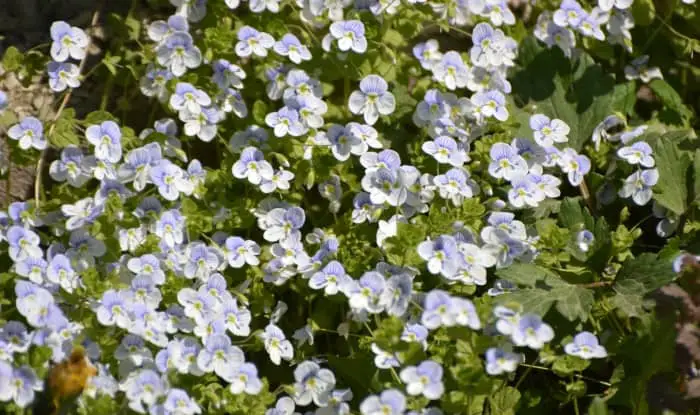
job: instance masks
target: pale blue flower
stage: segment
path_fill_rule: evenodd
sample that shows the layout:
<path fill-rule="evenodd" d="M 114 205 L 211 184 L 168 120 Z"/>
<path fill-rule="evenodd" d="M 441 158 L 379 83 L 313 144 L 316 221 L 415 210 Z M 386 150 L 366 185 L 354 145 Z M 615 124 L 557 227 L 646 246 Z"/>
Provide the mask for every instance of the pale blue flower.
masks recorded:
<path fill-rule="evenodd" d="M 657 184 L 659 177 L 659 173 L 657 169 L 652 169 L 648 170 L 638 170 L 625 179 L 622 187 L 619 192 L 619 196 L 625 198 L 631 197 L 635 203 L 640 206 L 646 205 L 651 199 L 653 194 L 652 187 Z"/>
<path fill-rule="evenodd" d="M 493 117 L 500 121 L 505 121 L 509 118 L 509 113 L 506 107 L 505 97 L 502 92 L 495 90 L 489 90 L 485 91 L 481 91 L 474 94 L 471 99 L 474 106 L 474 113 L 478 120 Z"/>
<path fill-rule="evenodd" d="M 274 129 L 275 136 L 280 138 L 285 136 L 288 134 L 292 136 L 297 137 L 305 134 L 308 130 L 300 120 L 299 112 L 295 109 L 285 106 L 278 111 L 270 113 L 266 115 L 265 120 L 266 124 Z"/>
<path fill-rule="evenodd" d="M 92 125 L 87 128 L 85 134 L 88 141 L 95 146 L 95 157 L 99 160 L 105 161 L 111 163 L 115 163 L 119 162 L 122 156 L 122 149 L 121 142 L 122 134 L 118 124 L 113 121 L 105 121 L 99 125 Z"/>
<path fill-rule="evenodd" d="M 159 20 L 153 22 L 148 26 L 147 31 L 148 37 L 152 40 L 159 43 L 165 40 L 169 36 L 176 32 L 189 32 L 189 25 L 185 17 L 176 14 L 169 17 L 167 21 Z"/>
<path fill-rule="evenodd" d="M 405 413 L 406 407 L 406 398 L 398 389 L 389 389 L 382 392 L 379 396 L 371 395 L 364 399 L 360 405 L 360 411 L 362 415 L 401 415 Z"/>
<path fill-rule="evenodd" d="M 221 89 L 225 89 L 231 87 L 239 89 L 243 88 L 242 80 L 246 78 L 246 73 L 240 66 L 233 64 L 227 60 L 223 59 L 217 59 L 212 65 L 214 74 L 212 78 L 215 84 Z M 202 105 L 208 105 L 207 103 Z"/>
<path fill-rule="evenodd" d="M 564 347 L 565 352 L 569 355 L 576 356 L 588 360 L 594 358 L 604 358 L 608 355 L 605 347 L 599 344 L 598 338 L 592 333 L 587 331 L 584 331 L 577 334 L 574 338 L 573 342 L 567 343 Z"/>
<path fill-rule="evenodd" d="M 26 116 L 19 123 L 12 126 L 7 132 L 7 134 L 11 139 L 19 141 L 19 147 L 24 150 L 31 148 L 42 150 L 46 148 L 48 143 L 44 135 L 44 130 L 41 121 L 34 117 Z"/>
<path fill-rule="evenodd" d="M 51 56 L 56 62 L 65 62 L 69 57 L 78 60 L 83 59 L 86 55 L 86 51 L 89 41 L 88 37 L 83 30 L 77 27 L 73 27 L 63 21 L 57 21 L 52 23 L 50 30 L 52 41 L 50 52 Z"/>
<path fill-rule="evenodd" d="M 638 164 L 644 167 L 651 168 L 655 166 L 655 161 L 652 155 L 653 151 L 650 145 L 643 141 L 639 141 L 629 146 L 618 149 L 617 155 L 628 163 L 632 165 Z"/>
<path fill-rule="evenodd" d="M 401 380 L 406 384 L 406 390 L 408 394 L 413 396 L 422 395 L 431 400 L 439 399 L 443 394 L 445 390 L 442 380 L 443 372 L 442 366 L 436 362 L 431 360 L 425 360 L 417 366 L 408 366 L 401 370 L 400 375 Z"/>
<path fill-rule="evenodd" d="M 239 347 L 232 345 L 229 336 L 222 334 L 217 334 L 209 337 L 204 344 L 204 348 L 201 349 L 197 358 L 197 363 L 200 369 L 207 373 L 215 372 L 219 377 L 225 377 L 230 369 L 238 367 L 244 363 L 244 353 Z"/>
<path fill-rule="evenodd" d="M 176 85 L 175 92 L 170 97 L 169 102 L 171 107 L 181 113 L 181 119 L 183 114 L 193 114 L 195 115 L 201 113 L 203 107 L 211 106 L 211 98 L 203 90 L 195 88 L 192 84 L 184 82 L 180 82 Z"/>
<path fill-rule="evenodd" d="M 439 43 L 434 39 L 430 39 L 425 42 L 418 43 L 413 47 L 412 52 L 415 58 L 418 59 L 423 69 L 429 70 L 433 70 L 443 57 L 439 50 Z"/>
<path fill-rule="evenodd" d="M 232 173 L 234 177 L 241 179 L 248 179 L 249 182 L 255 185 L 259 184 L 264 180 L 270 180 L 274 172 L 272 166 L 264 158 L 264 154 L 255 147 L 250 146 L 245 148 L 241 154 L 240 159 L 233 164 L 232 169 Z"/>
<path fill-rule="evenodd" d="M 181 192 L 187 195 L 192 193 L 193 189 L 192 185 L 186 178 L 183 169 L 166 159 L 162 159 L 155 167 L 152 167 L 149 173 L 151 181 L 158 189 L 159 194 L 164 198 L 171 201 L 177 200 Z"/>
<path fill-rule="evenodd" d="M 78 88 L 81 84 L 79 79 L 80 73 L 79 67 L 72 63 L 61 63 L 52 61 L 48 63 L 47 68 L 48 80 L 50 88 L 55 92 L 61 92 L 68 88 Z"/>
<path fill-rule="evenodd" d="M 235 46 L 236 55 L 240 57 L 247 57 L 253 55 L 261 57 L 266 57 L 268 52 L 267 50 L 273 47 L 275 42 L 273 37 L 267 33 L 259 31 L 249 26 L 244 26 L 237 32 L 238 41 Z"/>
<path fill-rule="evenodd" d="M 349 281 L 350 277 L 346 274 L 342 264 L 336 261 L 331 261 L 321 270 L 313 274 L 313 275 L 309 280 L 309 286 L 314 289 L 323 289 L 326 296 L 327 295 L 334 295 L 338 293 L 341 288 Z"/>
<path fill-rule="evenodd" d="M 363 114 L 366 123 L 372 125 L 377 121 L 380 115 L 389 115 L 395 110 L 396 104 L 394 96 L 388 90 L 388 84 L 382 77 L 373 74 L 365 77 L 360 84 L 360 91 L 353 91 L 349 98 L 348 107 L 353 114 Z"/>
<path fill-rule="evenodd" d="M 282 359 L 287 360 L 291 360 L 293 356 L 293 348 L 290 342 L 286 338 L 283 331 L 274 324 L 270 323 L 266 327 L 264 331 L 261 335 L 266 350 L 272 363 L 276 365 L 280 364 Z"/>
<path fill-rule="evenodd" d="M 450 90 L 454 90 L 458 88 L 463 88 L 467 86 L 469 75 L 469 69 L 459 54 L 454 51 L 449 51 L 442 56 L 440 61 L 434 65 L 433 72 L 435 79 L 445 84 L 446 87 Z"/>
<path fill-rule="evenodd" d="M 336 380 L 334 375 L 329 369 L 323 369 L 316 363 L 312 361 L 303 361 L 294 369 L 294 377 L 295 381 L 294 388 L 294 399 L 297 405 L 304 406 L 308 405 L 313 401 L 314 404 L 321 407 L 326 405 L 330 397 L 330 394 L 335 386 Z"/>
<path fill-rule="evenodd" d="M 522 355 L 510 352 L 500 348 L 491 347 L 487 350 L 485 355 L 486 359 L 486 371 L 489 375 L 496 376 L 505 373 L 511 373 L 515 371 L 522 360 Z"/>
<path fill-rule="evenodd" d="M 330 33 L 323 38 L 323 47 L 326 51 L 330 50 L 330 45 L 333 40 L 337 41 L 338 47 L 341 51 L 346 52 L 350 50 L 356 53 L 361 54 L 367 50 L 367 40 L 365 36 L 365 28 L 363 24 L 360 20 L 350 20 L 346 21 L 338 21 L 331 24 L 330 29 Z"/>
<path fill-rule="evenodd" d="M 559 9 L 554 12 L 553 19 L 555 24 L 561 27 L 565 27 L 578 28 L 583 19 L 587 16 L 586 12 L 578 2 L 574 0 L 563 0 L 560 5 Z"/>
<path fill-rule="evenodd" d="M 274 45 L 274 51 L 282 56 L 287 56 L 294 64 L 300 64 L 301 62 L 310 60 L 312 56 L 307 47 L 302 44 L 296 36 L 288 33 L 283 36 L 283 38 Z"/>
<path fill-rule="evenodd" d="M 421 316 L 421 323 L 427 328 L 432 330 L 442 326 L 450 327 L 456 325 L 456 317 L 454 313 L 454 309 L 452 299 L 448 293 L 444 291 L 435 289 L 429 292 L 425 298 L 423 312 Z"/>
<path fill-rule="evenodd" d="M 171 71 L 173 75 L 177 77 L 181 76 L 189 69 L 197 68 L 202 63 L 202 56 L 200 50 L 194 45 L 193 40 L 189 33 L 183 32 L 176 32 L 170 36 L 161 44 L 156 49 L 157 62 Z"/>
<path fill-rule="evenodd" d="M 234 395 L 244 393 L 251 395 L 257 395 L 262 389 L 262 383 L 258 375 L 258 369 L 253 363 L 244 363 L 243 364 L 231 371 L 224 379 L 230 383 L 229 389 Z"/>
<path fill-rule="evenodd" d="M 542 348 L 544 344 L 550 342 L 554 336 L 554 332 L 550 326 L 542 321 L 541 317 L 533 314 L 525 314 L 520 317 L 511 334 L 511 339 L 516 346 L 525 346 L 537 350 Z"/>

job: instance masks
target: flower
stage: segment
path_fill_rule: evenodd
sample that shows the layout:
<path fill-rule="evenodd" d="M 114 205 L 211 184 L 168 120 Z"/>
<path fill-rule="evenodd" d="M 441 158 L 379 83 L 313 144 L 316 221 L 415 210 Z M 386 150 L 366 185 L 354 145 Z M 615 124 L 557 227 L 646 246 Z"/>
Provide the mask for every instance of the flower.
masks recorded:
<path fill-rule="evenodd" d="M 461 56 L 456 51 L 449 51 L 442 56 L 440 61 L 433 66 L 433 76 L 439 81 L 444 83 L 449 90 L 454 90 L 458 88 L 463 88 L 467 86 L 469 75 L 469 68 L 464 62 Z"/>
<path fill-rule="evenodd" d="M 202 108 L 211 105 L 211 98 L 203 90 L 195 88 L 192 84 L 184 82 L 178 82 L 175 88 L 175 92 L 170 96 L 169 103 L 172 108 L 180 112 L 182 119 L 182 114 L 189 114 L 196 115 L 202 112 Z"/>
<path fill-rule="evenodd" d="M 231 87 L 239 89 L 243 88 L 242 80 L 246 78 L 246 73 L 242 68 L 224 59 L 219 59 L 213 62 L 213 81 L 221 90 Z M 201 104 L 205 106 L 210 104 Z"/>
<path fill-rule="evenodd" d="M 171 201 L 177 200 L 180 193 L 191 194 L 194 189 L 191 182 L 187 180 L 183 169 L 166 159 L 163 159 L 154 167 L 150 169 L 150 178 L 153 183 L 158 189 L 159 194 L 164 198 Z"/>
<path fill-rule="evenodd" d="M 363 24 L 360 20 L 349 20 L 347 21 L 338 21 L 331 24 L 330 29 L 330 33 L 323 38 L 322 45 L 325 51 L 329 51 L 331 43 L 333 39 L 337 40 L 338 48 L 344 52 L 351 50 L 356 53 L 361 54 L 367 50 L 367 40 L 365 36 L 365 28 Z"/>
<path fill-rule="evenodd" d="M 176 32 L 166 38 L 167 39 L 156 48 L 156 52 L 157 62 L 171 71 L 174 76 L 178 77 L 183 75 L 189 67 L 191 69 L 197 68 L 201 63 L 202 59 L 201 51 L 194 45 L 193 40 L 190 34 L 185 32 Z"/>
<path fill-rule="evenodd" d="M 43 390 L 43 383 L 41 379 L 37 377 L 34 371 L 31 367 L 24 365 L 18 368 L 13 368 L 4 362 L 0 361 L 0 401 L 4 401 L 13 400 L 16 405 L 21 408 L 27 407 L 35 398 L 35 392 Z"/>
<path fill-rule="evenodd" d="M 554 336 L 554 332 L 550 326 L 542 321 L 541 317 L 533 314 L 525 314 L 519 318 L 514 330 L 511 334 L 511 339 L 516 346 L 527 346 L 535 350 L 540 349 L 547 343 L 552 340 Z"/>
<path fill-rule="evenodd" d="M 81 83 L 79 79 L 80 71 L 78 66 L 72 63 L 68 63 L 52 62 L 54 61 L 48 63 L 47 67 L 47 71 L 49 78 L 49 87 L 55 92 L 63 92 L 67 87 L 74 88 L 78 88 Z"/>
<path fill-rule="evenodd" d="M 644 167 L 651 168 L 655 166 L 655 161 L 652 155 L 653 150 L 650 145 L 645 142 L 642 141 L 636 142 L 630 146 L 618 149 L 617 155 L 628 163 L 632 165 L 638 164 Z"/>
<path fill-rule="evenodd" d="M 197 357 L 197 364 L 202 371 L 209 373 L 213 372 L 224 379 L 228 375 L 229 371 L 238 367 L 244 363 L 244 356 L 243 352 L 239 347 L 232 345 L 229 337 L 224 334 L 215 334 L 208 337 L 204 344 L 204 348 L 201 349 Z"/>
<path fill-rule="evenodd" d="M 283 137 L 288 134 L 292 136 L 297 137 L 305 134 L 308 130 L 300 121 L 299 112 L 295 109 L 285 106 L 278 111 L 270 113 L 266 115 L 265 120 L 266 124 L 274 129 L 274 133 L 276 137 Z"/>
<path fill-rule="evenodd" d="M 152 40 L 159 43 L 165 40 L 167 37 L 176 32 L 189 32 L 189 25 L 187 19 L 180 15 L 175 14 L 169 17 L 167 21 L 159 20 L 152 22 L 147 29 L 148 37 Z"/>
<path fill-rule="evenodd" d="M 330 394 L 335 386 L 336 380 L 334 375 L 329 369 L 321 369 L 319 365 L 312 361 L 305 361 L 300 363 L 294 371 L 295 384 L 294 385 L 294 399 L 297 405 L 304 406 L 309 404 L 313 401 L 315 405 L 321 407 L 326 405 L 330 397 Z"/>
<path fill-rule="evenodd" d="M 167 413 L 172 414 L 185 415 L 200 414 L 201 410 L 198 404 L 188 395 L 186 391 L 176 388 L 170 389 L 163 404 L 163 408 Z"/>
<path fill-rule="evenodd" d="M 113 121 L 105 121 L 98 125 L 92 125 L 87 128 L 85 134 L 88 141 L 95 146 L 95 157 L 99 160 L 111 163 L 115 163 L 119 162 L 122 156 L 122 151 L 121 142 L 122 134 L 118 124 Z"/>
<path fill-rule="evenodd" d="M 441 235 L 433 241 L 429 240 L 420 243 L 417 248 L 418 254 L 422 258 L 428 262 L 427 267 L 432 274 L 441 274 L 447 276 L 453 275 L 456 271 L 459 264 L 457 261 L 458 257 L 457 252 L 457 245 L 455 240 L 452 236 L 446 235 Z"/>
<path fill-rule="evenodd" d="M 474 113 L 478 120 L 482 120 L 486 117 L 493 117 L 500 121 L 506 121 L 509 116 L 508 110 L 506 108 L 505 96 L 499 90 L 486 90 L 484 91 L 479 91 L 472 96 L 471 101 L 474 106 Z"/>
<path fill-rule="evenodd" d="M 570 127 L 563 121 L 559 119 L 552 119 L 542 114 L 536 114 L 530 117 L 529 125 L 533 131 L 535 143 L 543 147 L 550 147 L 554 145 L 554 143 L 563 143 L 568 141 L 568 135 L 570 131 Z"/>
<path fill-rule="evenodd" d="M 88 38 L 84 31 L 77 27 L 73 27 L 63 21 L 57 21 L 52 23 L 50 30 L 51 37 L 53 41 L 51 45 L 50 53 L 52 58 L 58 62 L 65 62 L 69 57 L 77 60 L 81 60 L 85 57 L 88 44 Z"/>
<path fill-rule="evenodd" d="M 264 160 L 264 154 L 254 146 L 248 146 L 242 152 L 240 158 L 232 167 L 232 173 L 234 177 L 241 179 L 246 178 L 251 183 L 255 185 L 259 184 L 264 180 L 271 180 L 274 172 L 272 167 L 268 162 Z"/>
<path fill-rule="evenodd" d="M 601 10 L 607 12 L 614 8 L 621 10 L 628 9 L 632 4 L 634 0 L 598 0 L 598 4 Z"/>
<path fill-rule="evenodd" d="M 562 152 L 559 164 L 563 172 L 567 174 L 567 178 L 572 186 L 578 186 L 583 182 L 585 173 L 586 174 L 591 170 L 591 162 L 586 156 L 578 154 L 571 148 L 567 148 Z"/>
<path fill-rule="evenodd" d="M 496 143 L 491 146 L 490 153 L 491 161 L 488 167 L 488 171 L 491 176 L 495 178 L 502 178 L 506 180 L 510 180 L 516 176 L 527 172 L 528 168 L 526 160 L 518 154 L 517 150 L 511 146 L 505 143 Z"/>
<path fill-rule="evenodd" d="M 439 136 L 433 140 L 435 141 L 427 141 L 423 143 L 422 150 L 426 153 L 434 157 L 438 163 L 449 164 L 455 167 L 461 167 L 468 159 L 466 152 L 458 146 L 457 142 L 452 138 L 448 136 Z"/>
<path fill-rule="evenodd" d="M 287 56 L 294 64 L 300 64 L 301 62 L 310 60 L 312 56 L 307 47 L 302 44 L 296 36 L 288 33 L 284 35 L 282 39 L 274 44 L 274 50 L 275 52 L 282 56 Z"/>
<path fill-rule="evenodd" d="M 511 373 L 515 371 L 518 365 L 523 359 L 522 355 L 510 352 L 500 348 L 491 347 L 487 350 L 485 355 L 486 359 L 486 372 L 490 375 L 499 375 L 503 373 Z"/>
<path fill-rule="evenodd" d="M 238 31 L 237 36 L 240 41 L 236 43 L 235 48 L 236 55 L 240 57 L 247 57 L 253 55 L 253 54 L 260 57 L 267 57 L 267 50 L 273 47 L 275 42 L 273 37 L 267 33 L 258 31 L 250 26 L 244 26 Z"/>
<path fill-rule="evenodd" d="M 262 389 L 262 383 L 258 375 L 258 369 L 253 363 L 244 363 L 243 364 L 229 371 L 224 379 L 230 383 L 230 388 L 231 393 L 236 394 L 244 393 L 251 395 L 257 395 Z"/>
<path fill-rule="evenodd" d="M 587 331 L 584 331 L 577 334 L 574 338 L 573 342 L 566 344 L 564 347 L 565 352 L 569 355 L 576 356 L 588 360 L 594 358 L 603 358 L 607 357 L 607 352 L 605 348 L 599 344 L 597 337 L 594 334 Z"/>
<path fill-rule="evenodd" d="M 38 150 L 44 150 L 47 146 L 47 141 L 43 133 L 43 125 L 36 117 L 26 116 L 19 123 L 12 126 L 7 132 L 7 134 L 11 139 L 19 141 L 19 147 L 24 150 L 26 150 L 33 147 Z"/>
<path fill-rule="evenodd" d="M 417 43 L 412 50 L 413 54 L 419 61 L 424 70 L 433 70 L 437 64 L 441 61 L 442 55 L 439 50 L 439 43 L 434 39 L 430 39 L 425 42 Z"/>
<path fill-rule="evenodd" d="M 580 24 L 587 14 L 580 4 L 574 0 L 563 0 L 558 10 L 556 10 L 553 16 L 553 22 L 560 27 L 566 27 L 577 28 Z"/>
<path fill-rule="evenodd" d="M 636 205 L 642 206 L 648 203 L 652 197 L 652 187 L 659 181 L 659 174 L 657 169 L 652 169 L 648 170 L 638 170 L 625 179 L 622 187 L 619 192 L 619 196 L 624 198 L 631 197 Z"/>
<path fill-rule="evenodd" d="M 422 395 L 431 400 L 439 399 L 444 392 L 444 385 L 442 381 L 443 369 L 441 365 L 431 360 L 422 361 L 418 366 L 409 366 L 404 368 L 400 373 L 400 378 L 406 385 L 406 390 L 408 394 L 413 396 Z"/>
<path fill-rule="evenodd" d="M 350 279 L 343 267 L 338 261 L 332 261 L 325 265 L 323 269 L 313 274 L 313 275 L 309 280 L 309 286 L 314 289 L 324 289 L 325 295 L 335 295 Z"/>
<path fill-rule="evenodd" d="M 648 83 L 654 79 L 663 79 L 663 75 L 658 67 L 648 67 L 649 55 L 644 55 L 636 58 L 628 65 L 624 69 L 626 79 L 630 80 L 637 79 L 641 79 L 643 83 Z M 601 3 L 610 0 L 600 0 Z"/>
<path fill-rule="evenodd" d="M 395 110 L 396 104 L 394 96 L 388 90 L 388 83 L 380 76 L 372 74 L 365 77 L 360 83 L 360 91 L 353 91 L 350 96 L 348 105 L 350 110 L 353 114 L 363 114 L 365 122 L 370 125 L 375 124 L 380 114 L 389 115 Z"/>
<path fill-rule="evenodd" d="M 281 329 L 270 322 L 266 327 L 264 331 L 261 335 L 262 340 L 263 339 L 265 348 L 271 360 L 275 365 L 279 365 L 281 363 L 281 359 L 287 360 L 291 360 L 293 356 L 293 349 L 291 343 L 286 338 Z"/>
<path fill-rule="evenodd" d="M 371 395 L 364 399 L 360 405 L 360 411 L 362 415 L 399 415 L 404 414 L 406 407 L 406 398 L 398 389 L 389 389 L 382 392 L 379 396 Z"/>
<path fill-rule="evenodd" d="M 454 313 L 454 309 L 451 296 L 446 292 L 441 290 L 434 289 L 428 293 L 425 299 L 423 312 L 421 316 L 421 322 L 427 329 L 436 329 L 441 326 L 454 326 L 456 323 L 456 317 Z"/>

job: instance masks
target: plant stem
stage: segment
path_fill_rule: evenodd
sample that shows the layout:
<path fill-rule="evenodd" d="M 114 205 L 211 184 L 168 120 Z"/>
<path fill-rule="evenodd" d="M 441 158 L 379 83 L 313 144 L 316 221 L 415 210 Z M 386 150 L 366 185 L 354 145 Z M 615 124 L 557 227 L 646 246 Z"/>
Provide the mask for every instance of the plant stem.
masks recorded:
<path fill-rule="evenodd" d="M 579 186 L 582 196 L 588 207 L 592 215 L 595 215 L 595 206 L 591 197 L 591 195 L 586 183 L 585 178 L 584 178 Z"/>
<path fill-rule="evenodd" d="M 604 386 L 608 387 L 612 386 L 612 384 L 608 382 L 599 380 L 582 375 L 578 374 L 576 374 L 572 375 L 576 378 L 590 381 L 595 382 Z M 551 369 L 547 367 L 535 365 L 524 363 L 520 363 L 520 366 L 523 366 L 529 368 L 546 371 L 551 371 Z"/>

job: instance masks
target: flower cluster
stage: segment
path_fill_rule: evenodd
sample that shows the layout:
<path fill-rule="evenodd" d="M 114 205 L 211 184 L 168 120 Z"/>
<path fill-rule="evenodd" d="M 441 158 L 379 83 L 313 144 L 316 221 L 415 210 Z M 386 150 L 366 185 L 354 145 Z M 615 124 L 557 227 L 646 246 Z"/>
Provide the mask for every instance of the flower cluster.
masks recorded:
<path fill-rule="evenodd" d="M 11 298 L 0 301 L 0 401 L 17 409 L 32 406 L 39 391 L 52 392 L 39 376 L 81 344 L 98 373 L 86 380 L 79 403 L 83 411 L 100 406 L 156 415 L 247 412 L 270 415 L 443 414 L 490 404 L 490 411 L 514 412 L 521 395 L 531 404 L 564 396 L 576 414 L 591 377 L 579 374 L 595 359 L 606 359 L 599 372 L 621 365 L 612 359 L 656 337 L 656 316 L 646 309 L 645 295 L 695 266 L 700 257 L 685 253 L 639 280 L 637 270 L 652 266 L 648 254 L 638 256 L 641 221 L 629 230 L 624 222 L 650 208 L 660 238 L 697 231 L 689 213 L 693 193 L 670 197 L 661 177 L 681 169 L 685 185 L 691 154 L 655 133 L 663 128 L 642 119 L 602 85 L 589 97 L 603 102 L 578 102 L 572 91 L 603 70 L 576 44 L 605 41 L 626 53 L 632 52 L 632 0 L 600 0 L 590 11 L 574 0 L 562 0 L 556 10 L 540 10 L 522 2 L 517 15 L 538 11 L 531 26 L 516 24 L 515 2 L 501 0 L 435 2 L 386 0 L 249 0 L 245 13 L 240 0 L 169 0 L 175 9 L 130 34 L 143 50 L 122 56 L 131 82 L 154 106 L 145 130 L 134 132 L 126 121 L 102 110 L 76 120 L 75 114 L 43 122 L 32 116 L 7 119 L 11 149 L 57 150 L 47 163 L 49 182 L 35 201 L 10 201 L 8 173 L 8 210 L 0 212 L 0 255 L 7 263 L 0 286 Z M 83 30 L 60 21 L 52 24 L 48 84 L 53 91 L 68 94 L 79 85 L 90 39 Z M 557 97 L 550 103 L 516 90 L 529 80 L 527 66 L 556 45 L 567 58 L 565 68 L 555 68 Z M 647 54 L 630 60 L 620 80 L 630 92 L 638 81 L 659 87 L 664 77 Z M 566 387 L 553 397 L 514 392 L 534 367 Z M 443 29 L 469 30 L 470 48 L 450 51 L 442 35 L 419 35 L 430 17 Z M 682 240 L 654 256 L 659 263 L 693 241 Z M 10 152 L 9 158 L 31 157 L 42 167 L 46 154 Z M 650 333 L 624 340 L 639 319 Z M 669 155 L 678 152 L 680 167 L 669 166 Z M 0 91 L 0 112 L 12 110 Z M 685 123 L 691 112 L 676 109 Z M 622 383 L 617 369 L 607 377 Z M 664 153 L 656 147 L 676 146 Z"/>

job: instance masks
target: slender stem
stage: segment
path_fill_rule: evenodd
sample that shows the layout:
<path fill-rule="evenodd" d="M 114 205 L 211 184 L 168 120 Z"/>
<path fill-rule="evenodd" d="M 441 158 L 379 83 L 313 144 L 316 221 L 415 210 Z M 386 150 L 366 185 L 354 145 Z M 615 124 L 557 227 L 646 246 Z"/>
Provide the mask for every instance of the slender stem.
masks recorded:
<path fill-rule="evenodd" d="M 532 370 L 534 368 L 531 366 L 526 366 L 526 370 L 518 380 L 515 385 L 514 388 L 517 389 Z"/>
<path fill-rule="evenodd" d="M 41 154 L 37 163 L 35 174 L 34 193 L 35 207 L 38 211 L 40 207 L 40 196 L 42 184 L 42 174 L 43 168 L 47 154 L 47 149 L 43 149 Z M 72 95 L 73 89 L 70 89 L 63 99 L 56 113 L 53 118 L 52 123 L 47 135 L 47 140 L 51 137 L 54 131 L 56 124 Z M 92 43 L 92 36 L 89 36 L 86 51 L 85 57 L 80 61 L 78 69 L 78 75 L 82 72 L 86 63 L 88 55 L 87 51 L 88 51 Z M 101 5 L 95 10 L 92 16 L 90 27 L 93 30 L 99 20 Z"/>
<path fill-rule="evenodd" d="M 592 378 L 583 375 L 577 374 L 572 375 L 576 378 L 590 381 L 595 382 L 604 386 L 609 387 L 613 385 L 608 382 Z M 525 367 L 545 371 L 551 371 L 551 369 L 547 367 L 543 366 L 535 365 L 524 363 L 520 363 L 520 365 Z"/>
<path fill-rule="evenodd" d="M 8 158 L 7 174 L 5 186 L 6 194 L 5 206 L 8 208 L 12 200 L 11 195 L 11 177 L 12 165 L 11 158 L 12 152 L 11 148 L 8 142 L 7 149 L 7 160 Z"/>
<path fill-rule="evenodd" d="M 586 183 L 585 178 L 584 178 L 579 186 L 582 196 L 586 203 L 592 215 L 595 215 L 595 206 L 591 197 L 591 195 Z"/>
<path fill-rule="evenodd" d="M 597 281 L 599 282 L 595 282 L 583 284 L 576 284 L 576 286 L 584 288 L 593 288 L 606 287 L 611 285 L 614 283 L 611 281 Z"/>

